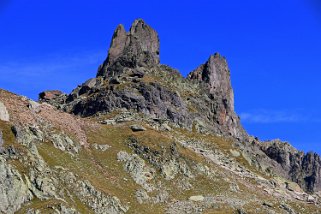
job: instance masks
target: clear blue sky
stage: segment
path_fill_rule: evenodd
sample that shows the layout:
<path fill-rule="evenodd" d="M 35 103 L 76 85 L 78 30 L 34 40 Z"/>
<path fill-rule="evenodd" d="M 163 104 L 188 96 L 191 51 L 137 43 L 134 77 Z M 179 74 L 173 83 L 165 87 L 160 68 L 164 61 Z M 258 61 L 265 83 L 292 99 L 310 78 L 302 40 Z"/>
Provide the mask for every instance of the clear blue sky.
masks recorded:
<path fill-rule="evenodd" d="M 134 19 L 142 18 L 159 32 L 161 43 L 161 62 L 179 69 L 184 76 L 207 59 L 213 52 L 218 52 L 227 57 L 230 66 L 235 94 L 236 112 L 241 115 L 242 123 L 250 134 L 257 136 L 262 140 L 276 138 L 288 141 L 298 148 L 306 151 L 313 150 L 321 153 L 321 95 L 321 8 L 317 0 L 272 0 L 252 1 L 220 0 L 176 1 L 172 0 L 154 1 L 125 0 L 119 1 L 93 0 L 89 1 L 63 0 L 0 0 L 0 87 L 36 99 L 39 92 L 46 89 L 58 89 L 68 92 L 87 79 L 95 76 L 98 66 L 105 59 L 113 31 L 120 22 L 128 28 Z"/>

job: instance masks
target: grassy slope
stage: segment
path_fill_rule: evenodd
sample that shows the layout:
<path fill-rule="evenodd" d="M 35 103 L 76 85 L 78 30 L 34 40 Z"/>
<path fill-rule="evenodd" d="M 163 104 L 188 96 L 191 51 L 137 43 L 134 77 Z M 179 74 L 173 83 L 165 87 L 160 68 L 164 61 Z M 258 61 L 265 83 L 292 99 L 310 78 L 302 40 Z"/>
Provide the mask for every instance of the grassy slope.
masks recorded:
<path fill-rule="evenodd" d="M 130 136 L 134 136 L 146 146 L 158 150 L 161 146 L 168 147 L 173 140 L 169 133 L 159 132 L 149 129 L 144 132 L 133 133 L 129 128 L 129 124 L 125 123 L 117 126 L 102 126 L 95 130 L 87 130 L 89 143 L 107 144 L 112 147 L 104 152 L 88 149 L 83 149 L 80 154 L 74 157 L 53 147 L 51 143 L 44 143 L 38 144 L 38 149 L 40 154 L 45 160 L 50 167 L 58 166 L 62 166 L 80 176 L 81 179 L 88 180 L 99 190 L 109 195 L 114 195 L 121 199 L 122 203 L 128 203 L 131 207 L 129 213 L 164 213 L 165 204 L 156 205 L 138 204 L 135 197 L 135 191 L 140 188 L 123 169 L 122 163 L 117 161 L 117 153 L 120 151 L 132 152 L 125 142 Z M 180 200 L 186 200 L 192 195 L 207 195 L 218 196 L 224 194 L 231 197 L 238 198 L 250 198 L 254 195 L 261 200 L 265 200 L 271 202 L 275 205 L 275 210 L 282 211 L 278 208 L 279 202 L 271 197 L 260 192 L 249 189 L 240 182 L 238 184 L 242 192 L 236 193 L 229 192 L 229 183 L 220 176 L 224 175 L 231 179 L 232 175 L 226 172 L 218 166 L 207 162 L 204 158 L 185 148 L 178 146 L 178 150 L 181 155 L 189 163 L 201 163 L 210 167 L 214 170 L 218 172 L 217 179 L 212 180 L 204 176 L 197 176 L 191 183 L 194 189 L 185 191 L 175 189 L 175 182 L 180 179 L 179 175 L 174 181 L 169 182 L 159 177 L 166 186 L 173 198 Z M 214 147 L 226 152 L 233 148 L 233 144 L 227 140 L 213 136 L 197 134 L 177 129 L 172 134 L 179 134 L 187 138 L 203 140 L 212 143 Z M 14 144 L 16 149 L 25 150 L 24 147 L 14 142 L 14 137 L 12 133 L 10 124 L 4 122 L 0 122 L 0 127 L 3 133 L 6 147 Z M 59 203 L 55 200 L 41 201 L 35 199 L 20 210 L 20 214 L 29 208 L 34 208 L 41 209 L 49 213 L 50 210 L 46 210 L 47 205 L 54 205 Z M 228 208 L 223 204 L 215 208 L 208 209 L 203 213 L 234 213 L 235 209 Z M 90 213 L 90 210 L 78 200 L 74 201 L 65 197 L 66 201 L 83 213 Z M 27 167 L 24 163 L 11 161 L 11 163 L 23 174 L 27 174 Z M 255 211 L 255 207 L 259 207 L 263 204 L 252 202 L 245 205 L 244 208 L 250 213 Z M 311 205 L 299 204 L 305 207 L 305 211 L 316 213 L 315 207 Z M 296 202 L 293 207 L 299 211 L 301 209 Z"/>

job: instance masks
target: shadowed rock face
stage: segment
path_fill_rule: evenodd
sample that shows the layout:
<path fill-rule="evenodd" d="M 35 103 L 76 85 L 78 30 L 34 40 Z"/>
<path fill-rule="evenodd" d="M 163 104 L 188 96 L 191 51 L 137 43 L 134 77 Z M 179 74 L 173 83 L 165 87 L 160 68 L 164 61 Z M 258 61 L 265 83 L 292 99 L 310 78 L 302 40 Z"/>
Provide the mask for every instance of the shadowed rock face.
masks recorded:
<path fill-rule="evenodd" d="M 262 151 L 269 157 L 277 162 L 283 173 L 285 177 L 297 183 L 305 190 L 309 192 L 315 192 L 321 190 L 321 160 L 319 155 L 311 152 L 306 154 L 297 150 L 287 143 L 283 143 L 277 140 L 272 142 L 263 143 L 261 146 Z"/>
<path fill-rule="evenodd" d="M 97 93 L 90 93 L 90 95 L 84 99 L 75 99 L 75 101 L 70 104 L 71 109 L 69 111 L 75 114 L 83 116 L 90 116 L 96 114 L 97 112 L 106 113 L 119 109 L 123 109 L 134 110 L 156 118 L 167 118 L 177 124 L 190 128 L 192 123 L 190 116 L 188 114 L 186 106 L 181 98 L 174 92 L 170 91 L 156 83 L 150 84 L 140 83 L 131 85 L 131 90 L 118 90 L 113 88 L 113 86 L 107 88 L 103 88 Z"/>
<path fill-rule="evenodd" d="M 114 76 L 122 72 L 124 67 L 136 68 L 137 66 L 142 67 L 150 67 L 159 64 L 159 40 L 157 32 L 149 26 L 142 20 L 138 19 L 139 20 L 135 20 L 131 27 L 129 32 L 126 32 L 123 25 L 119 25 L 116 29 L 112 38 L 111 44 L 106 61 L 104 63 L 99 69 L 97 76 Z"/>

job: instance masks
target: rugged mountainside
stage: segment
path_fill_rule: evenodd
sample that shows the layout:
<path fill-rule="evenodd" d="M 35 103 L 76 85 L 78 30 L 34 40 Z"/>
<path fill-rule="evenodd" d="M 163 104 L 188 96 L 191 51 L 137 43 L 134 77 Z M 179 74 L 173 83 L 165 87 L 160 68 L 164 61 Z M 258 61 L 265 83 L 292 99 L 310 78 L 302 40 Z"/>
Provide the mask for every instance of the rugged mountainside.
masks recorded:
<path fill-rule="evenodd" d="M 319 199 L 321 195 L 320 158 L 317 154 L 299 152 L 288 144 L 278 140 L 262 142 L 248 135 L 240 124 L 240 120 L 234 110 L 234 96 L 230 78 L 230 72 L 226 59 L 217 53 L 209 57 L 207 61 L 189 74 L 187 78 L 183 78 L 179 72 L 165 65 L 160 64 L 158 33 L 142 20 L 135 20 L 128 33 L 121 24 L 115 30 L 107 58 L 99 68 L 96 76 L 76 88 L 68 95 L 56 90 L 40 92 L 39 103 L 0 89 L 0 213 L 182 213 L 321 213 Z"/>

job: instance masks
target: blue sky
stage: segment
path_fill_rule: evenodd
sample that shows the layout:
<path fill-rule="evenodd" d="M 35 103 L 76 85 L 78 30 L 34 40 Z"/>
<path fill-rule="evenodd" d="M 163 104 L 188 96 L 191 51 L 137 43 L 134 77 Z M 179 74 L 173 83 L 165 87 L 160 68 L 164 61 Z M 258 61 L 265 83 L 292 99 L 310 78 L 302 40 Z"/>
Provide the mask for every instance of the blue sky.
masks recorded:
<path fill-rule="evenodd" d="M 230 66 L 235 96 L 236 111 L 241 117 L 247 131 L 263 140 L 277 138 L 288 141 L 298 148 L 307 151 L 313 150 L 321 153 L 321 137 L 320 133 L 321 123 L 321 8 L 317 0 L 267 0 L 258 1 L 250 0 L 238 1 L 234 0 L 162 1 L 125 1 L 116 1 L 94 0 L 89 1 L 61 0 L 50 1 L 46 0 L 0 0 L 0 87 L 36 99 L 39 92 L 48 89 L 58 89 L 68 92 L 87 79 L 95 76 L 98 66 L 105 59 L 113 31 L 119 22 L 129 28 L 134 19 L 142 18 L 159 32 L 161 43 L 161 63 L 177 68 L 184 75 L 206 61 L 210 54 L 219 52 L 227 58 Z"/>

